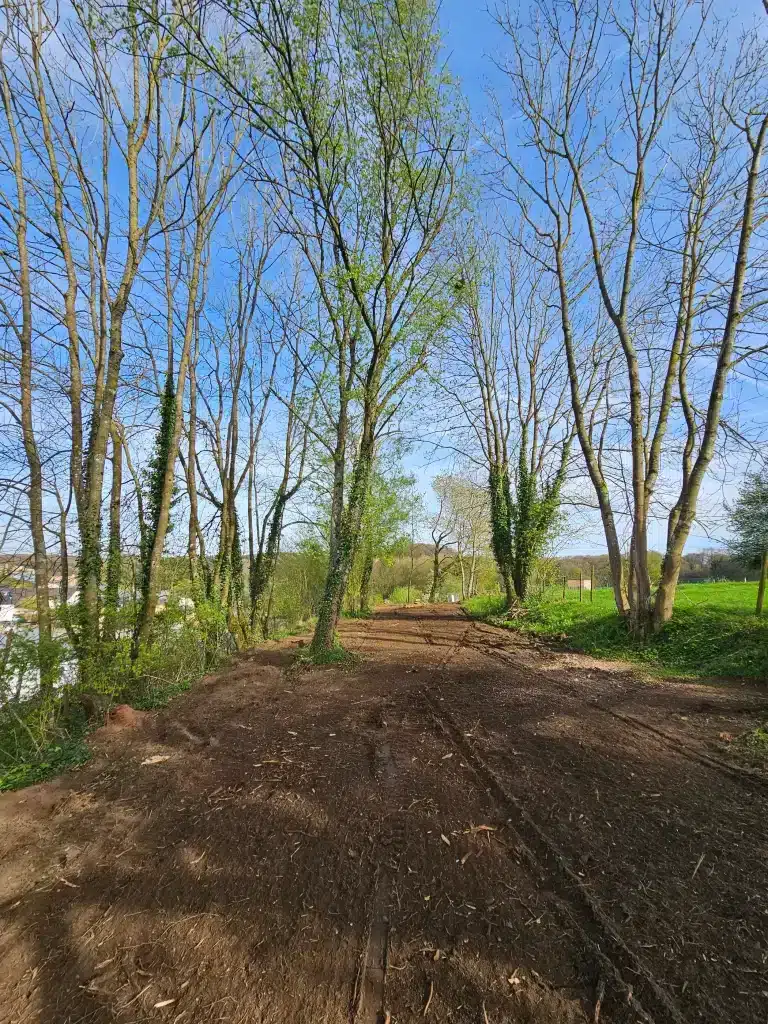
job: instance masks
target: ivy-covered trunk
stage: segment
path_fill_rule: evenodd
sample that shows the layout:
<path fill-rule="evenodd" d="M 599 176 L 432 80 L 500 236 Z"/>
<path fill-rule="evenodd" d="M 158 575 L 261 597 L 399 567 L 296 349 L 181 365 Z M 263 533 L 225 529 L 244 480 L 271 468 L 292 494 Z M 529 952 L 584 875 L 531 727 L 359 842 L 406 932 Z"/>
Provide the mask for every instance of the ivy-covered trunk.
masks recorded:
<path fill-rule="evenodd" d="M 250 599 L 251 603 L 250 622 L 252 635 L 257 639 L 264 639 L 267 635 L 267 617 L 271 587 L 278 557 L 284 512 L 288 500 L 285 494 L 280 493 L 277 497 L 266 541 L 251 560 L 249 579 Z"/>
<path fill-rule="evenodd" d="M 324 591 L 311 648 L 313 656 L 321 655 L 331 650 L 335 644 L 335 634 L 363 516 L 374 459 L 374 426 L 369 423 L 365 428 L 353 474 L 349 497 L 335 532 L 335 540 Z"/>
<path fill-rule="evenodd" d="M 365 552 L 360 581 L 360 612 L 365 613 L 370 612 L 370 586 L 374 564 L 373 552 L 368 545 Z"/>
<path fill-rule="evenodd" d="M 515 594 L 520 603 L 526 600 L 529 582 L 535 561 L 537 533 L 537 507 L 535 479 L 528 469 L 527 460 L 527 443 L 524 435 L 520 450 L 517 493 L 513 508 L 513 581 Z"/>
<path fill-rule="evenodd" d="M 180 413 L 171 368 L 169 367 L 161 403 L 159 432 L 155 444 L 155 450 L 150 464 L 149 491 L 147 498 L 147 521 L 141 537 L 140 568 L 140 608 L 133 639 L 132 654 L 134 659 L 138 657 L 141 644 L 145 641 L 157 604 L 157 576 L 168 525 L 176 453 L 178 446 L 178 432 Z"/>
<path fill-rule="evenodd" d="M 508 468 L 504 465 L 492 464 L 489 473 L 490 510 L 491 524 L 491 546 L 505 593 L 507 606 L 512 607 L 515 602 L 515 592 L 513 580 L 513 566 L 514 562 L 512 526 L 512 508 Z"/>
<path fill-rule="evenodd" d="M 117 612 L 119 603 L 119 591 L 121 576 L 121 513 L 122 479 L 122 442 L 118 429 L 112 428 L 112 477 L 110 505 L 109 533 L 104 601 L 104 624 L 103 631 L 105 640 L 115 640 Z"/>
<path fill-rule="evenodd" d="M 560 506 L 560 497 L 570 453 L 570 440 L 565 441 L 561 450 L 559 467 L 554 477 L 542 484 L 529 462 L 530 456 L 527 428 L 524 427 L 521 434 L 518 467 L 517 490 L 515 501 L 510 503 L 512 526 L 513 567 L 513 581 L 516 598 L 521 602 L 526 601 L 535 564 L 555 526 Z"/>

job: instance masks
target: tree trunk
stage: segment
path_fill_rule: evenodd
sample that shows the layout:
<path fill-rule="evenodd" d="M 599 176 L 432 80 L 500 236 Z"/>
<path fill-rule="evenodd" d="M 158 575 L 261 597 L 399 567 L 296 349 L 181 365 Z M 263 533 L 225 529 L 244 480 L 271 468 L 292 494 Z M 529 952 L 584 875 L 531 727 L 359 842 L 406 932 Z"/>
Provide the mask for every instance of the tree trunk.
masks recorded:
<path fill-rule="evenodd" d="M 766 587 L 766 583 L 768 579 L 768 546 L 763 552 L 761 562 L 761 570 L 757 597 L 755 614 L 760 617 L 763 612 L 764 599 Z"/>
<path fill-rule="evenodd" d="M 475 596 L 477 587 L 476 579 L 477 569 L 477 553 L 473 545 L 472 557 L 470 565 L 470 569 L 468 593 L 468 597 L 472 597 Z"/>
<path fill-rule="evenodd" d="M 366 550 L 364 561 L 361 573 L 360 590 L 360 609 L 361 613 L 368 613 L 371 611 L 370 606 L 370 586 L 374 564 L 373 553 L 369 546 Z"/>
<path fill-rule="evenodd" d="M 141 643 L 146 640 L 157 607 L 157 584 L 159 569 L 169 525 L 175 474 L 175 466 L 183 420 L 183 404 L 192 345 L 197 319 L 197 306 L 204 241 L 207 219 L 198 219 L 192 257 L 192 268 L 188 289 L 184 339 L 175 382 L 174 413 L 168 459 L 164 467 L 159 505 L 152 544 L 145 570 L 144 594 L 134 635 L 133 656 L 137 656 Z"/>
<path fill-rule="evenodd" d="M 462 600 L 465 600 L 469 596 L 467 591 L 468 591 L 466 576 L 466 572 L 463 553 L 460 548 L 457 553 L 457 559 L 459 563 L 461 580 L 461 592 Z"/>
<path fill-rule="evenodd" d="M 199 329 L 196 324 L 194 351 L 191 359 L 189 373 L 189 419 L 187 437 L 186 484 L 190 508 L 189 515 L 187 553 L 191 583 L 196 591 L 198 580 L 198 536 L 200 532 L 198 509 L 196 474 L 196 427 L 197 391 L 196 368 L 198 353 L 198 337 Z"/>
<path fill-rule="evenodd" d="M 505 466 L 493 465 L 490 470 L 489 480 L 491 530 L 491 546 L 504 589 L 508 610 L 515 605 L 515 592 L 513 584 L 513 550 L 511 516 L 511 501 L 508 470 Z"/>
<path fill-rule="evenodd" d="M 112 480 L 110 506 L 109 534 L 104 603 L 104 639 L 114 641 L 121 575 L 121 502 L 122 480 L 122 444 L 118 429 L 112 429 Z"/>
<path fill-rule="evenodd" d="M 435 603 L 436 601 L 438 588 L 440 583 L 440 546 L 435 543 L 433 557 L 433 571 L 431 587 L 429 597 L 429 603 Z"/>
<path fill-rule="evenodd" d="M 354 469 L 348 504 L 341 518 L 336 536 L 311 648 L 312 655 L 317 656 L 329 652 L 335 646 L 335 632 L 344 596 L 367 497 L 370 477 L 372 471 L 375 442 L 373 424 L 369 423 L 364 428 L 356 465 Z"/>
<path fill-rule="evenodd" d="M 768 116 L 765 116 L 751 148 L 752 153 L 749 165 L 738 248 L 730 294 L 728 311 L 720 343 L 717 366 L 711 387 L 703 436 L 698 454 L 669 518 L 666 550 L 660 584 L 653 612 L 653 626 L 656 631 L 660 630 L 672 614 L 682 555 L 695 515 L 700 487 L 713 457 L 715 444 L 721 420 L 721 413 L 737 330 L 741 320 L 743 295 L 748 266 L 748 257 L 754 225 L 762 155 L 768 135 Z"/>
<path fill-rule="evenodd" d="M 270 598 L 271 586 L 277 561 L 282 530 L 283 517 L 287 500 L 282 494 L 277 497 L 265 545 L 257 553 L 251 567 L 250 578 L 250 589 L 251 609 L 250 618 L 251 630 L 256 638 L 265 639 L 267 635 L 267 615 Z"/>
<path fill-rule="evenodd" d="M 33 317 L 32 290 L 27 233 L 28 224 L 25 180 L 21 145 L 16 126 L 16 113 L 13 107 L 9 79 L 3 69 L 2 76 L 2 99 L 13 148 L 13 163 L 17 202 L 15 221 L 15 233 L 18 252 L 22 323 L 16 333 L 20 344 L 20 392 L 22 440 L 29 471 L 29 489 L 28 496 L 32 542 L 40 657 L 40 672 L 41 690 L 52 690 L 53 681 L 47 667 L 48 653 L 51 637 L 51 621 L 48 584 L 48 571 L 43 516 L 43 476 L 33 422 L 33 396 L 32 377 L 33 355 Z"/>
<path fill-rule="evenodd" d="M 106 377 L 100 407 L 92 422 L 86 457 L 82 504 L 83 508 L 79 523 L 80 533 L 80 550 L 78 566 L 79 600 L 78 611 L 81 670 L 87 678 L 92 662 L 98 655 L 100 609 L 101 601 L 100 592 L 102 568 L 101 541 L 101 504 L 108 439 L 112 429 L 113 414 L 123 353 L 122 344 L 122 328 L 128 289 L 122 287 L 119 299 L 112 304 Z"/>
<path fill-rule="evenodd" d="M 590 432 L 585 417 L 579 387 L 579 369 L 576 361 L 574 340 L 570 316 L 570 302 L 567 290 L 567 277 L 560 240 L 555 250 L 562 334 L 565 348 L 572 407 L 578 439 L 597 498 L 605 536 L 615 602 L 619 615 L 626 617 L 629 613 L 629 606 L 624 587 L 624 570 L 609 490 L 590 436 Z"/>

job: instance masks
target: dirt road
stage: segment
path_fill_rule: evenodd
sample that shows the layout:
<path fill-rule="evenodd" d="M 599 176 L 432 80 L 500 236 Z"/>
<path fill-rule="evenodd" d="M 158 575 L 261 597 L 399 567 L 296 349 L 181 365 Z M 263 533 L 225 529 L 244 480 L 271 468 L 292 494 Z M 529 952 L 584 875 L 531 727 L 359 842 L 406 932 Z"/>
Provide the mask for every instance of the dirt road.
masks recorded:
<path fill-rule="evenodd" d="M 295 670 L 293 641 L 265 649 L 199 686 L 154 720 L 147 730 L 99 740 L 96 761 L 81 773 L 0 799 L 0 1022 L 128 1022 L 288 1024 L 442 1022 L 560 1024 L 567 1022 L 768 1022 L 767 778 L 730 761 L 720 733 L 740 731 L 765 718 L 768 695 L 756 689 L 639 683 L 630 672 L 531 644 L 517 636 L 470 623 L 452 606 L 384 612 L 343 626 L 343 641 L 362 656 L 354 669 Z"/>

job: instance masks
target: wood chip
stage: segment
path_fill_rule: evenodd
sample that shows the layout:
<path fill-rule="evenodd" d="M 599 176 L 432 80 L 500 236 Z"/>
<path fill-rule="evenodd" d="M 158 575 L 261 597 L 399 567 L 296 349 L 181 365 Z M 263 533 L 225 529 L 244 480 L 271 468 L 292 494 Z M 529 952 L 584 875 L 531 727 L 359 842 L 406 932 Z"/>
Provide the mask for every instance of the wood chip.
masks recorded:
<path fill-rule="evenodd" d="M 141 765 L 152 765 L 164 762 L 170 759 L 170 755 L 153 755 L 141 761 Z"/>
<path fill-rule="evenodd" d="M 162 1000 L 154 1004 L 154 1008 L 160 1008 L 165 1007 L 172 1004 L 176 1002 L 176 998 L 169 998 L 171 999 Z"/>
<path fill-rule="evenodd" d="M 449 839 L 445 834 L 441 833 L 440 837 L 443 843 L 450 847 L 451 844 Z"/>
<path fill-rule="evenodd" d="M 705 857 L 704 851 L 699 858 L 692 875 L 691 879 L 692 881 L 695 877 Z"/>

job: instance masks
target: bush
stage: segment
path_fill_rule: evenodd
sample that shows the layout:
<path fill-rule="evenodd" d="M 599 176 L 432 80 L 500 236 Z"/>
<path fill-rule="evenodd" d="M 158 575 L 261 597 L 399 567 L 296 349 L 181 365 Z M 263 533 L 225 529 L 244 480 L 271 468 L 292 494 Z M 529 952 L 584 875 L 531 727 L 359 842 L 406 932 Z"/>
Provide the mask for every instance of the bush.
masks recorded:
<path fill-rule="evenodd" d="M 43 694 L 38 690 L 29 696 L 19 684 L 19 679 L 34 683 L 33 673 L 40 661 L 40 647 L 33 637 L 15 634 L 4 662 L 4 670 L 0 678 L 0 790 L 29 785 L 86 762 L 90 755 L 85 740 L 88 731 L 103 720 L 98 714 L 89 722 L 85 705 L 105 712 L 111 703 L 124 702 L 145 710 L 161 707 L 191 686 L 193 682 L 223 663 L 234 649 L 223 609 L 199 601 L 194 618 L 182 619 L 179 609 L 172 606 L 153 625 L 151 637 L 134 662 L 131 658 L 131 637 L 125 635 L 100 648 L 100 658 L 87 661 L 87 691 L 83 691 L 75 679 L 66 679 L 60 674 L 72 652 L 64 645 L 57 642 L 59 682 L 52 694 Z"/>
<path fill-rule="evenodd" d="M 391 591 L 387 600 L 392 604 L 407 604 L 410 600 L 410 603 L 422 603 L 425 598 L 423 592 L 414 587 L 409 589 L 407 586 L 397 586 Z"/>

